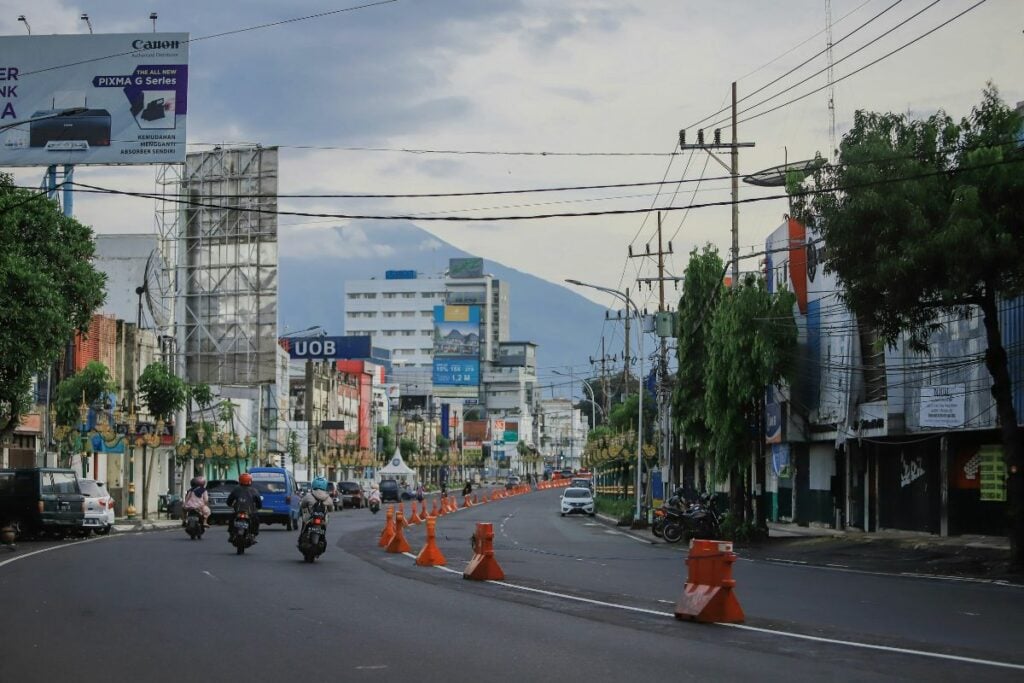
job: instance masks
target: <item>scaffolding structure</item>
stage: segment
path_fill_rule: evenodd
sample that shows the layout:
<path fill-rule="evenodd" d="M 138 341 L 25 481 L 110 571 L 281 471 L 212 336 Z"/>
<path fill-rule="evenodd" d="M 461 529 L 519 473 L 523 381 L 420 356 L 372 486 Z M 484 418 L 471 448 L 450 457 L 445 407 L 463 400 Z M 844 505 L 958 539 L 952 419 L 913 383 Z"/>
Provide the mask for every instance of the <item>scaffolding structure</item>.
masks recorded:
<path fill-rule="evenodd" d="M 178 355 L 188 382 L 218 385 L 253 385 L 274 383 L 277 340 L 278 242 L 277 223 L 278 148 L 255 146 L 218 147 L 210 151 L 188 154 L 184 165 L 166 165 L 158 169 L 157 185 L 164 200 L 157 203 L 156 216 L 162 258 L 168 273 L 170 304 L 173 315 L 167 334 L 177 329 Z"/>

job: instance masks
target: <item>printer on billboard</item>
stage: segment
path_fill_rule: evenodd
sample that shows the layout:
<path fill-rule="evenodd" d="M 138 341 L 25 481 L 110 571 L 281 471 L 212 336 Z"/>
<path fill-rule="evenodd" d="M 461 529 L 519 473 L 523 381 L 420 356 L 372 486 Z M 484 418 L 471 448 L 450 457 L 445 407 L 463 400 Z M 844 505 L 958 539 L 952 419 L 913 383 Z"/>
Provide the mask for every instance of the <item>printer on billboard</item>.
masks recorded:
<path fill-rule="evenodd" d="M 90 146 L 109 146 L 111 137 L 111 114 L 105 109 L 87 109 L 72 115 L 54 116 L 56 110 L 34 112 L 33 119 L 30 124 L 30 147 L 37 148 L 47 147 L 54 142 L 84 141 Z"/>

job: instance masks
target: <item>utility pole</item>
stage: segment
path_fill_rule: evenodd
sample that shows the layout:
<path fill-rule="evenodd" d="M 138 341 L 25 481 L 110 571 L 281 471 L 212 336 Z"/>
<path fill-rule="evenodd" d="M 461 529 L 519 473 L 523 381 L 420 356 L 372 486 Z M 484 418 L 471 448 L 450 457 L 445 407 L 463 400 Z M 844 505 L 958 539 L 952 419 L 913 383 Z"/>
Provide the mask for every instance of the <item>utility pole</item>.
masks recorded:
<path fill-rule="evenodd" d="M 659 334 L 659 362 L 657 366 L 657 394 L 658 420 L 660 436 L 659 453 L 659 465 L 663 473 L 671 470 L 670 427 L 668 416 L 668 359 L 667 338 Z M 664 257 L 673 253 L 671 242 L 668 243 L 668 250 L 664 248 L 662 237 L 662 213 L 657 213 L 657 234 L 658 244 L 656 252 L 652 252 L 647 244 L 645 253 L 633 254 L 631 247 L 628 255 L 632 258 L 657 256 L 658 274 L 657 278 L 648 278 L 638 279 L 638 282 L 648 282 L 657 281 L 659 289 L 659 301 L 658 312 L 664 314 L 667 310 L 665 299 L 665 280 L 677 281 L 682 278 L 666 277 Z M 651 486 L 647 491 L 651 494 Z"/>
<path fill-rule="evenodd" d="M 608 376 L 606 370 L 606 365 L 609 361 L 614 362 L 617 356 L 607 356 L 605 350 L 605 340 L 602 335 L 602 340 L 601 356 L 599 359 L 589 358 L 590 362 L 592 366 L 599 362 L 601 367 L 601 381 L 602 383 L 605 421 L 610 413 L 610 402 Z"/>
<path fill-rule="evenodd" d="M 739 267 L 738 263 L 739 239 L 739 148 L 754 147 L 754 142 L 738 142 L 737 125 L 737 105 L 736 82 L 732 82 L 731 94 L 732 103 L 731 112 L 732 142 L 726 143 L 721 142 L 721 129 L 715 129 L 712 144 L 706 144 L 703 129 L 697 130 L 697 144 L 686 144 L 686 129 L 679 131 L 679 145 L 680 151 L 688 149 L 699 149 L 706 152 L 730 174 L 731 178 L 732 226 L 731 268 L 732 278 L 731 287 L 735 289 L 739 283 Z M 730 163 L 726 164 L 714 153 L 720 150 L 730 150 Z"/>

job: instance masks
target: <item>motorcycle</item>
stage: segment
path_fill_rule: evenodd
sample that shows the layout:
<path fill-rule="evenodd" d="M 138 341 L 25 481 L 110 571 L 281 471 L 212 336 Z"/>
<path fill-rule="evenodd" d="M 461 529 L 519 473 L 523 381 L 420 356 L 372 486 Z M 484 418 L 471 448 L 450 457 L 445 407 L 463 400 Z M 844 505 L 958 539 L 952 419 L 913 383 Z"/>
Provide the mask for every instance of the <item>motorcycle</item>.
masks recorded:
<path fill-rule="evenodd" d="M 721 537 L 721 519 L 715 505 L 714 498 L 707 494 L 703 494 L 697 503 L 693 504 L 683 515 L 686 524 L 685 531 L 686 538 L 713 539 Z"/>
<path fill-rule="evenodd" d="M 370 498 L 368 505 L 370 510 L 374 515 L 379 511 L 380 507 L 380 500 L 376 498 Z"/>
<path fill-rule="evenodd" d="M 201 514 L 199 510 L 193 509 L 188 509 L 184 525 L 186 532 L 192 540 L 201 539 L 205 530 Z"/>
<path fill-rule="evenodd" d="M 299 536 L 298 547 L 304 558 L 305 562 L 311 563 L 326 550 L 326 512 L 322 505 L 318 504 L 313 507 L 311 516 L 304 526 Z"/>
<path fill-rule="evenodd" d="M 235 513 L 229 528 L 229 541 L 236 547 L 236 554 L 240 555 L 244 553 L 246 548 L 250 547 L 255 543 L 248 512 L 240 511 Z"/>

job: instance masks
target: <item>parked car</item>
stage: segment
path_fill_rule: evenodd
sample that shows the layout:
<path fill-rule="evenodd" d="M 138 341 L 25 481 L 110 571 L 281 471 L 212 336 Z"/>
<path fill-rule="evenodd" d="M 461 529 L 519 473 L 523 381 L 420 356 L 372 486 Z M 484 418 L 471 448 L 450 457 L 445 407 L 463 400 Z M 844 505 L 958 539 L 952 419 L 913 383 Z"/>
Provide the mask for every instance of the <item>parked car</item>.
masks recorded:
<path fill-rule="evenodd" d="M 85 498 L 84 518 L 82 524 L 83 528 L 93 531 L 98 534 L 104 535 L 110 532 L 115 521 L 115 503 L 103 483 L 92 479 L 79 479 L 79 486 Z"/>
<path fill-rule="evenodd" d="M 591 478 L 573 477 L 570 482 L 570 487 L 587 488 L 593 491 L 593 479 Z"/>
<path fill-rule="evenodd" d="M 336 509 L 340 509 L 341 505 L 341 494 L 335 481 L 328 481 L 327 489 L 327 493 L 330 497 L 335 508 Z"/>
<path fill-rule="evenodd" d="M 299 511 L 301 498 L 297 484 L 290 471 L 280 467 L 255 467 L 248 470 L 253 479 L 253 486 L 262 498 L 262 507 L 259 511 L 260 522 L 268 524 L 275 523 L 284 524 L 288 530 L 298 529 L 300 524 L 300 515 Z"/>
<path fill-rule="evenodd" d="M 341 503 L 341 507 L 349 507 L 360 508 L 366 506 L 366 497 L 361 486 L 357 482 L 351 481 L 339 482 L 338 490 Z"/>
<path fill-rule="evenodd" d="M 581 487 L 569 487 L 563 491 L 560 501 L 560 510 L 563 517 L 567 514 L 586 514 L 593 517 L 595 512 L 593 495 L 589 487 L 585 488 Z"/>
<path fill-rule="evenodd" d="M 48 468 L 17 468 L 0 470 L 0 527 L 14 526 L 18 536 L 34 535 L 44 532 L 52 532 L 63 535 L 81 528 L 84 516 L 84 500 L 75 471 L 70 469 Z"/>
<path fill-rule="evenodd" d="M 513 475 L 508 477 L 505 486 L 506 490 L 509 490 L 519 486 L 521 483 L 521 477 Z"/>
<path fill-rule="evenodd" d="M 299 491 L 300 497 L 303 496 L 311 490 L 311 481 L 296 481 L 296 485 Z"/>
<path fill-rule="evenodd" d="M 238 481 L 233 479 L 214 479 L 207 482 L 207 491 L 209 498 L 209 505 L 211 510 L 210 523 L 226 523 L 230 521 L 233 516 L 233 510 L 227 506 L 226 501 L 232 490 L 238 485 Z"/>
<path fill-rule="evenodd" d="M 390 501 L 397 502 L 401 502 L 401 489 L 397 480 L 391 479 L 385 479 L 380 481 L 379 485 L 379 489 L 382 503 Z"/>

